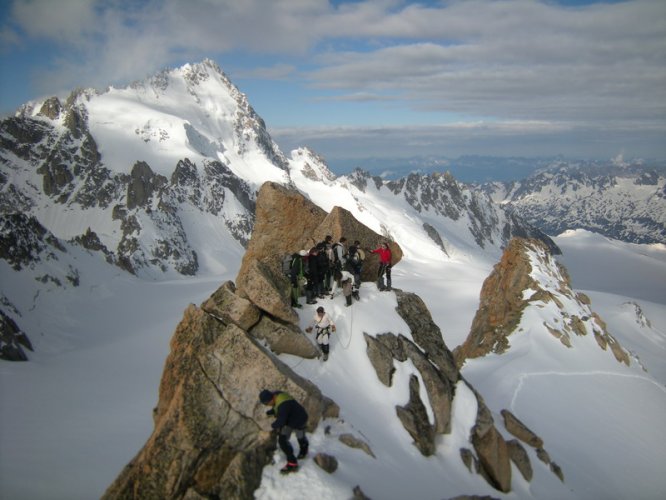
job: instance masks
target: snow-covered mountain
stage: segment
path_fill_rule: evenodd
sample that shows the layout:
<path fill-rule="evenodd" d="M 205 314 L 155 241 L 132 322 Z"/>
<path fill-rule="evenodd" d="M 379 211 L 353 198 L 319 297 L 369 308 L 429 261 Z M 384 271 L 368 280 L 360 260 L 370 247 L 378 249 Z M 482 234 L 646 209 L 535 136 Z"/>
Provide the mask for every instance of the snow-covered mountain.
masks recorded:
<path fill-rule="evenodd" d="M 200 63 L 166 71 L 150 79 L 121 89 L 74 91 L 64 103 L 55 97 L 23 106 L 16 115 L 0 122 L 0 215 L 3 219 L 3 257 L 10 266 L 19 247 L 26 257 L 21 267 L 35 268 L 45 235 L 62 247 L 68 241 L 137 276 L 153 279 L 222 271 L 231 256 L 241 254 L 253 227 L 256 190 L 266 180 L 311 189 L 301 180 L 315 181 L 315 188 L 335 193 L 334 204 L 363 212 L 365 224 L 394 238 L 424 242 L 438 253 L 487 249 L 497 254 L 512 236 L 536 236 L 554 244 L 544 235 L 494 205 L 487 196 L 467 189 L 448 175 L 414 176 L 386 183 L 361 172 L 337 179 L 319 156 L 305 149 L 296 150 L 288 160 L 269 136 L 264 124 L 243 95 L 210 59 Z M 2 302 L 22 315 L 33 306 L 16 297 L 12 289 L 2 286 Z M 390 234 L 397 221 L 408 221 L 406 234 Z M 3 310 L 5 315 L 27 334 L 17 313 Z M 34 233 L 14 243 L 14 235 L 28 231 Z M 62 264 L 76 274 L 76 263 Z M 31 218 L 28 227 L 16 215 Z M 399 206 L 403 209 L 386 211 L 385 206 Z"/>
<path fill-rule="evenodd" d="M 33 216 L 59 239 L 69 240 L 86 235 L 86 239 L 94 238 L 107 253 L 109 259 L 130 272 L 149 275 L 169 270 L 191 276 L 208 263 L 200 244 L 202 240 L 222 246 L 230 235 L 240 243 L 247 242 L 252 226 L 254 193 L 263 180 L 288 181 L 286 161 L 268 135 L 262 121 L 254 112 L 245 98 L 211 61 L 162 73 L 147 81 L 101 93 L 90 90 L 73 92 L 64 104 L 56 98 L 24 106 L 16 116 L 2 121 L 0 135 L 2 141 L 1 160 L 3 165 L 1 205 L 3 214 L 19 211 Z"/>
<path fill-rule="evenodd" d="M 617 159 L 611 162 L 575 163 L 558 162 L 536 173 L 521 181 L 488 183 L 481 186 L 492 198 L 548 234 L 557 235 L 567 230 L 585 229 L 622 241 L 637 243 L 666 243 L 666 170 L 661 166 L 640 161 L 628 163 Z"/>
<path fill-rule="evenodd" d="M 2 330 L 14 334 L 9 342 L 28 351 L 29 363 L 0 362 L 2 429 L 0 461 L 0 498 L 98 498 L 150 434 L 159 380 L 174 329 L 188 303 L 202 303 L 224 280 L 235 279 L 253 224 L 257 188 L 266 180 L 296 187 L 326 212 L 340 205 L 371 229 L 399 243 L 405 255 L 394 271 L 394 285 L 421 295 L 451 350 L 465 342 L 478 306 L 481 286 L 512 236 L 540 235 L 484 195 L 446 175 L 412 176 L 388 183 L 361 171 L 336 178 L 316 154 L 302 148 L 285 157 L 271 140 L 260 118 L 214 63 L 208 61 L 165 72 L 148 81 L 104 92 L 77 91 L 64 103 L 54 99 L 27 105 L 0 124 L 0 310 L 16 326 Z M 298 476 L 282 482 L 275 467 L 267 468 L 256 496 L 279 499 L 290 494 L 345 499 L 368 466 L 373 480 L 363 488 L 366 493 L 391 491 L 390 486 L 406 478 L 415 482 L 410 492 L 415 498 L 475 493 L 502 498 L 656 498 L 666 487 L 659 469 L 666 445 L 660 417 L 666 411 L 665 264 L 663 246 L 627 246 L 582 232 L 555 239 L 565 250 L 561 258 L 572 271 L 572 283 L 592 297 L 591 309 L 608 323 L 608 330 L 639 360 L 626 367 L 594 345 L 592 337 L 574 338 L 572 350 L 550 335 L 519 335 L 509 352 L 468 361 L 461 373 L 482 394 L 497 423 L 502 409 L 514 411 L 542 436 L 565 477 L 564 484 L 530 451 L 536 479 L 531 483 L 521 481 L 505 496 L 461 465 L 455 445 L 467 439 L 475 403 L 471 392 L 462 388 L 454 410 L 454 435 L 434 458 L 421 457 L 406 434 L 392 426 L 382 428 L 381 412 L 408 401 L 398 389 L 381 393 L 360 359 L 365 357 L 361 328 L 376 333 L 398 326 L 391 294 L 378 294 L 369 282 L 351 313 L 333 300 L 325 299 L 341 327 L 329 363 L 283 359 L 335 398 L 356 429 L 369 428 L 374 450 L 391 454 L 391 461 L 371 461 L 337 447 L 327 450 L 325 428 L 313 435 L 313 448 L 336 453 L 342 465 L 338 473 L 329 475 L 308 462 Z M 536 305 L 521 328 L 541 331 L 567 315 L 548 315 Z M 595 248 L 594 260 L 579 267 L 588 247 Z M 640 274 L 644 279 L 631 290 L 622 289 Z M 412 368 L 398 363 L 403 382 Z M 548 290 L 550 277 L 534 274 Z M 614 273 L 606 272 L 612 255 Z"/>

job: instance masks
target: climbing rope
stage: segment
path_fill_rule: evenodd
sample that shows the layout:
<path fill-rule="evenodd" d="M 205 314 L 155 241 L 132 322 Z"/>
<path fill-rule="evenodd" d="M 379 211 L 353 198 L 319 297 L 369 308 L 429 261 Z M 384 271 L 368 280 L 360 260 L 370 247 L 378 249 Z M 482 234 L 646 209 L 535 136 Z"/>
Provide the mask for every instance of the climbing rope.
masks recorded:
<path fill-rule="evenodd" d="M 350 310 L 349 319 L 349 336 L 348 341 L 346 347 L 342 342 L 342 340 L 340 343 L 343 349 L 346 350 L 348 349 L 351 343 L 353 332 L 353 317 L 354 315 L 353 310 L 353 306 L 351 306 L 347 309 Z M 352 297 L 352 304 L 354 299 Z"/>

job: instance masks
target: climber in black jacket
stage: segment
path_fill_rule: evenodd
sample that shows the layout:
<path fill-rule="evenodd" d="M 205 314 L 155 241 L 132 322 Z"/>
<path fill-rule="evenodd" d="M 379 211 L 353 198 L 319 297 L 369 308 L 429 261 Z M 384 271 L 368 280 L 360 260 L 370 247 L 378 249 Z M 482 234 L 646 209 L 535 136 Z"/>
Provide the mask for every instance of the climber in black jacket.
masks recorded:
<path fill-rule="evenodd" d="M 287 464 L 281 470 L 282 474 L 298 471 L 298 459 L 304 458 L 308 452 L 309 443 L 305 433 L 305 428 L 308 418 L 307 410 L 286 392 L 278 391 L 270 391 L 265 389 L 260 392 L 259 399 L 262 404 L 272 407 L 265 413 L 275 417 L 272 427 L 279 432 L 278 442 L 281 449 L 285 454 L 287 459 Z M 291 432 L 295 432 L 299 446 L 299 452 L 298 457 L 294 456 L 294 451 L 290 442 Z"/>

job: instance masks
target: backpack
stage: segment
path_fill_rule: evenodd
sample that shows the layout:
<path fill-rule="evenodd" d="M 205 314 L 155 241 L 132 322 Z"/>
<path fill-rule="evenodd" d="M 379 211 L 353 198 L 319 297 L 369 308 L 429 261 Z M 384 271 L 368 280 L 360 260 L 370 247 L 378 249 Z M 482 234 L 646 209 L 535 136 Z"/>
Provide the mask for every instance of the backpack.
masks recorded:
<path fill-rule="evenodd" d="M 349 259 L 351 263 L 356 264 L 354 265 L 359 264 L 364 260 L 365 256 L 363 250 L 355 246 L 351 246 L 349 249 Z"/>
<path fill-rule="evenodd" d="M 348 260 L 352 263 L 357 265 L 360 261 L 360 256 L 357 250 L 357 246 L 351 246 L 349 249 L 348 256 Z"/>
<path fill-rule="evenodd" d="M 332 248 L 334 259 L 333 257 L 333 262 L 337 263 L 340 262 L 339 256 L 338 255 L 337 248 L 341 246 L 341 244 L 339 243 L 335 243 Z"/>
<path fill-rule="evenodd" d="M 293 261 L 294 257 L 293 254 L 287 254 L 283 256 L 281 265 L 282 273 L 287 276 L 291 275 L 290 274 Z"/>

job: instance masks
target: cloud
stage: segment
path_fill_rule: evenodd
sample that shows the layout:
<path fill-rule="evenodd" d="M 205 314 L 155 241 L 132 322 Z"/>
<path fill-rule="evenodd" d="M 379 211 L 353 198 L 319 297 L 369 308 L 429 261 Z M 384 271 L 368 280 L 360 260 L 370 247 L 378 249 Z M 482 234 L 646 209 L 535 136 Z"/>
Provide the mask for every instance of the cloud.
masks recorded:
<path fill-rule="evenodd" d="M 41 38 L 55 41 L 59 43 L 68 43 L 77 44 L 82 37 L 89 36 L 97 30 L 96 17 L 93 0 L 61 0 L 56 4 L 49 0 L 32 0 L 28 1 L 17 1 L 12 4 L 12 19 L 14 23 L 18 27 L 30 37 Z"/>
<path fill-rule="evenodd" d="M 237 78 L 254 78 L 268 80 L 280 80 L 287 79 L 295 74 L 297 69 L 294 65 L 288 64 L 275 64 L 275 65 L 264 67 L 256 67 L 249 70 L 239 70 L 234 73 Z"/>
<path fill-rule="evenodd" d="M 232 73 L 238 77 L 268 80 L 290 79 L 295 93 L 307 94 L 309 99 L 360 102 L 395 101 L 397 110 L 407 107 L 415 114 L 464 116 L 467 122 L 477 121 L 507 123 L 575 123 L 589 131 L 620 121 L 624 130 L 638 124 L 638 129 L 663 130 L 666 113 L 666 5 L 662 0 L 636 0 L 565 7 L 553 1 L 499 0 L 455 0 L 413 3 L 396 0 L 337 2 L 322 0 L 188 0 L 147 0 L 140 2 L 125 0 L 15 0 L 9 20 L 1 27 L 3 46 L 15 47 L 35 39 L 50 42 L 61 50 L 35 75 L 44 93 L 81 86 L 101 86 L 143 78 L 160 69 L 210 57 L 222 61 L 241 61 Z M 480 134 L 482 126 L 466 130 Z"/>
<path fill-rule="evenodd" d="M 520 119 L 663 119 L 666 114 L 666 9 L 666 3 L 652 1 L 597 5 L 582 9 L 566 9 L 552 4 L 513 1 L 496 2 L 460 1 L 438 9 L 413 7 L 402 12 L 399 19 L 409 19 L 414 31 L 410 31 L 395 20 L 396 14 L 388 16 L 370 31 L 387 34 L 392 26 L 394 35 L 415 36 L 417 28 L 425 41 L 405 41 L 373 50 L 336 52 L 325 55 L 320 66 L 307 74 L 313 87 L 358 93 L 380 89 L 397 92 L 416 109 Z"/>
<path fill-rule="evenodd" d="M 554 122 L 527 120 L 512 120 L 508 121 L 463 121 L 442 125 L 416 126 L 349 126 L 270 128 L 270 134 L 285 152 L 305 145 L 332 161 L 355 158 L 403 158 L 419 156 L 440 155 L 452 158 L 467 154 L 502 156 L 548 156 L 562 155 L 581 158 L 610 158 L 610 151 L 616 152 L 621 148 L 628 157 L 663 158 L 666 154 L 666 144 L 661 140 L 666 134 L 666 127 L 635 123 L 625 124 L 587 125 L 574 122 Z"/>

